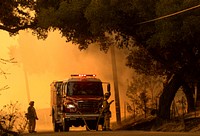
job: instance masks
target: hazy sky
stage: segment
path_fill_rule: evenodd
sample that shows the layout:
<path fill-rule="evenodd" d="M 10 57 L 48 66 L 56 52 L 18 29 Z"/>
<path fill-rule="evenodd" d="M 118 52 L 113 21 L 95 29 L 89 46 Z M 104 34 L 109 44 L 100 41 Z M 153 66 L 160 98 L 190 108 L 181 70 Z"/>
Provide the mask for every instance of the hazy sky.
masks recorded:
<path fill-rule="evenodd" d="M 19 101 L 19 102 L 26 111 L 28 104 L 27 90 L 25 79 L 25 71 L 27 74 L 30 97 L 30 100 L 35 100 L 35 106 L 37 109 L 42 108 L 50 108 L 50 83 L 54 80 L 61 80 L 69 78 L 71 74 L 81 73 L 86 74 L 95 74 L 103 81 L 107 81 L 111 83 L 112 91 L 112 97 L 109 99 L 114 99 L 111 59 L 110 51 L 106 54 L 100 50 L 98 45 L 91 45 L 87 50 L 81 51 L 79 50 L 77 45 L 73 45 L 70 43 L 66 43 L 64 38 L 56 31 L 50 33 L 48 38 L 44 42 L 43 40 L 39 40 L 29 32 L 20 32 L 20 34 L 14 37 L 10 37 L 7 32 L 0 31 L 0 42 L 0 58 L 8 59 L 13 56 L 18 63 L 16 64 L 9 64 L 5 65 L 0 63 L 0 68 L 8 72 L 7 78 L 6 80 L 4 76 L 0 75 L 0 88 L 5 85 L 7 85 L 11 88 L 0 92 L 0 96 L 1 102 L 0 107 L 11 102 Z M 131 70 L 125 66 L 125 56 L 123 50 L 117 50 L 116 53 L 118 74 L 119 88 L 121 99 L 121 107 L 123 107 L 124 99 L 126 95 L 127 79 L 130 79 L 132 70 Z M 114 104 L 110 107 L 113 109 L 115 108 Z"/>

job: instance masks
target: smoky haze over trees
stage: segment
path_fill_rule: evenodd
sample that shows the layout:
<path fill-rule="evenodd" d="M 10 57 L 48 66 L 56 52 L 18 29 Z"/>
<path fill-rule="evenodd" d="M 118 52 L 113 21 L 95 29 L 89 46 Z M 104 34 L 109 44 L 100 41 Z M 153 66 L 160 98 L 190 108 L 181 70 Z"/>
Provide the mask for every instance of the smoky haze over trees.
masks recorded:
<path fill-rule="evenodd" d="M 195 83 L 199 81 L 200 74 L 199 67 L 199 46 L 200 40 L 199 36 L 200 30 L 200 7 L 180 14 L 156 21 L 144 24 L 138 25 L 138 23 L 186 9 L 200 4 L 198 0 L 184 0 L 180 2 L 179 0 L 160 1 L 152 0 L 150 1 L 144 0 L 67 0 L 37 0 L 35 7 L 35 14 L 34 19 L 35 23 L 33 29 L 38 38 L 46 38 L 49 31 L 55 30 L 59 30 L 67 42 L 70 41 L 79 45 L 79 49 L 87 49 L 88 45 L 95 42 L 99 43 L 102 50 L 107 51 L 110 45 L 114 44 L 120 48 L 129 48 L 129 53 L 127 57 L 127 66 L 134 69 L 140 74 L 159 76 L 166 76 L 167 80 L 160 98 L 159 117 L 167 119 L 170 117 L 170 109 L 171 103 L 178 89 L 182 86 L 185 88 L 185 94 L 189 103 L 188 110 L 192 111 L 194 108 L 193 91 L 192 89 Z M 112 40 L 108 35 L 112 35 Z"/>
<path fill-rule="evenodd" d="M 132 81 L 130 82 L 129 83 L 126 94 L 130 101 L 127 105 L 127 110 L 132 114 L 134 118 L 138 117 L 144 114 L 145 116 L 144 115 L 145 119 L 154 109 L 158 109 L 158 98 L 159 98 L 163 88 L 163 84 L 164 80 L 162 77 L 156 77 L 152 76 L 140 75 L 135 74 L 132 78 Z M 143 116 L 142 117 L 143 119 Z"/>

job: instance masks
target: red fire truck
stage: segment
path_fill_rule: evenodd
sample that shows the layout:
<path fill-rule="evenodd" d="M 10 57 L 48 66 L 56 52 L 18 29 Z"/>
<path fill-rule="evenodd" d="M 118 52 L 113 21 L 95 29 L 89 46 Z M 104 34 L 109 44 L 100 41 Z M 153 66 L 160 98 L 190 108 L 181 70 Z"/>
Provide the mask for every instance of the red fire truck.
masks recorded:
<path fill-rule="evenodd" d="M 52 118 L 52 122 L 54 127 L 54 131 L 56 132 L 61 131 L 69 131 L 69 128 L 73 126 L 76 127 L 83 126 L 81 127 L 86 126 L 87 131 L 88 130 L 98 130 L 98 125 L 102 125 L 102 127 L 104 122 L 104 118 L 101 114 L 101 111 L 104 92 L 110 93 L 110 84 L 107 82 L 102 82 L 100 79 L 96 78 L 96 75 L 71 75 L 71 78 L 66 81 L 55 81 L 51 83 L 51 96 Z M 106 86 L 108 88 L 104 91 L 103 88 Z"/>

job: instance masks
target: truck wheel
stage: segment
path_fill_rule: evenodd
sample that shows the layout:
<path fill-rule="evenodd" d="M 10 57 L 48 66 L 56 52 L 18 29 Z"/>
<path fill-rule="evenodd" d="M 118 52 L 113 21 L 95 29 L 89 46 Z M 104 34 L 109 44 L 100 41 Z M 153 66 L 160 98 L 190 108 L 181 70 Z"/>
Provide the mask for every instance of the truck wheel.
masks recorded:
<path fill-rule="evenodd" d="M 54 122 L 53 126 L 54 128 L 54 132 L 58 132 L 59 130 L 59 124 L 55 122 Z"/>
<path fill-rule="evenodd" d="M 63 130 L 64 132 L 68 132 L 69 130 L 69 123 L 68 125 L 69 122 L 65 120 L 64 119 Z"/>
<path fill-rule="evenodd" d="M 60 132 L 63 132 L 63 126 L 59 126 Z"/>
<path fill-rule="evenodd" d="M 98 131 L 98 124 L 96 127 L 96 131 Z"/>

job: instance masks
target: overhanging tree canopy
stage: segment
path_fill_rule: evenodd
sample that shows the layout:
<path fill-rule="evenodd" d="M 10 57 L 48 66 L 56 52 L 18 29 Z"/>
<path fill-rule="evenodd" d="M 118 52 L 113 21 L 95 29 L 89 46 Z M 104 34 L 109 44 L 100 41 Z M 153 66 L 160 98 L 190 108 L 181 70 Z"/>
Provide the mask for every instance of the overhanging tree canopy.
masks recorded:
<path fill-rule="evenodd" d="M 34 14 L 35 8 L 35 0 L 1 0 L 0 3 L 0 29 L 9 32 L 11 35 L 16 34 L 20 31 L 18 30 L 23 30 L 29 28 L 34 28 L 35 22 L 34 18 L 35 18 Z"/>
<path fill-rule="evenodd" d="M 71 41 L 80 45 L 80 49 L 86 49 L 91 42 L 101 42 L 103 46 L 110 46 L 104 43 L 106 39 L 105 32 L 111 33 L 115 32 L 123 36 L 125 42 L 130 37 L 134 38 L 137 42 L 135 45 L 139 47 L 137 50 L 132 52 L 134 55 L 130 54 L 128 57 L 128 61 L 127 65 L 134 68 L 139 72 L 149 74 L 156 74 L 163 75 L 167 74 L 171 75 L 197 55 L 199 43 L 199 34 L 200 14 L 199 9 L 197 9 L 155 22 L 139 25 L 134 25 L 140 22 L 148 20 L 153 18 L 162 16 L 182 10 L 199 4 L 199 0 L 185 0 L 181 2 L 178 0 L 163 1 L 149 0 L 105 0 L 58 0 L 60 1 L 52 0 L 38 0 L 38 9 L 37 15 L 39 27 L 46 32 L 49 30 L 59 29 L 64 37 L 66 37 L 67 41 Z M 116 40 L 119 37 L 115 36 Z"/>

